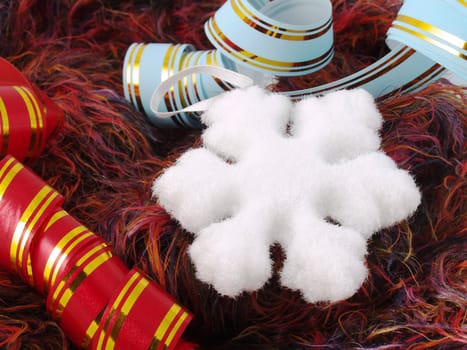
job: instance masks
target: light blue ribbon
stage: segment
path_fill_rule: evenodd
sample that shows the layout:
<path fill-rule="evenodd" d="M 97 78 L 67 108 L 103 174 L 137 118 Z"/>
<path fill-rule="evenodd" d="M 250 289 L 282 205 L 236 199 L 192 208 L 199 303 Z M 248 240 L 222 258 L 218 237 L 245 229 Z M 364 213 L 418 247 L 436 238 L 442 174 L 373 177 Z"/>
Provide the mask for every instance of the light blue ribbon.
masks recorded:
<path fill-rule="evenodd" d="M 309 73 L 322 68 L 331 60 L 333 51 L 331 7 L 329 0 L 228 0 L 205 24 L 205 33 L 217 50 L 197 51 L 189 45 L 153 44 L 133 44 L 126 53 L 123 73 L 125 97 L 141 111 L 146 113 L 154 124 L 163 127 L 177 126 L 190 127 L 201 127 L 200 123 L 193 113 L 185 113 L 187 107 L 220 94 L 242 84 L 224 80 L 216 73 L 224 68 L 249 75 L 256 84 L 269 74 L 279 76 L 294 76 Z M 463 79 L 467 81 L 467 2 L 463 0 L 406 0 L 388 32 L 386 42 L 391 51 L 373 64 L 358 72 L 334 82 L 301 90 L 281 92 L 295 101 L 309 95 L 319 95 L 341 89 L 364 88 L 376 98 L 384 99 L 397 92 L 408 93 L 420 90 L 450 70 Z M 175 75 L 176 79 L 169 79 L 172 85 L 164 91 L 159 88 L 157 92 L 160 102 L 151 101 L 154 92 L 165 80 Z M 189 70 L 189 74 L 177 74 L 189 68 L 206 65 L 221 68 L 210 72 L 207 68 Z M 203 111 L 199 104 L 190 109 Z M 158 112 L 172 112 L 166 115 Z"/>

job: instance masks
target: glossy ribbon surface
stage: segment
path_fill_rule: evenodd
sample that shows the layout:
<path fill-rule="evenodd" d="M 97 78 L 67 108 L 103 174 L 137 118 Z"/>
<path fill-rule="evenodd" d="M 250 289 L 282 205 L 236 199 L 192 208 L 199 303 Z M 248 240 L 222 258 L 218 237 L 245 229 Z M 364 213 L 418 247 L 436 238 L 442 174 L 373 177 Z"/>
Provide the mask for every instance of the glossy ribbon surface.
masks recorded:
<path fill-rule="evenodd" d="M 205 24 L 206 35 L 217 50 L 208 55 L 216 59 L 207 60 L 203 51 L 194 51 L 192 47 L 178 59 L 168 59 L 167 54 L 155 55 L 152 62 L 138 68 L 150 77 L 152 71 L 158 79 L 148 78 L 147 88 L 138 103 L 131 91 L 132 79 L 129 73 L 132 69 L 128 64 L 128 57 L 136 57 L 131 46 L 127 53 L 124 66 L 125 96 L 149 116 L 154 125 L 164 127 L 173 126 L 196 127 L 200 125 L 195 114 L 183 112 L 186 107 L 234 88 L 232 84 L 221 79 L 214 70 L 210 72 L 192 70 L 164 92 L 164 103 L 159 103 L 155 109 L 155 97 L 151 103 L 153 91 L 167 78 L 187 69 L 205 65 L 233 70 L 250 76 L 257 85 L 266 74 L 283 75 L 301 75 L 321 68 L 332 59 L 332 23 L 330 2 L 326 0 L 294 1 L 228 0 Z M 383 100 L 395 93 L 410 93 L 421 89 L 441 77 L 448 69 L 467 81 L 466 47 L 467 35 L 467 5 L 465 1 L 453 0 L 405 0 L 387 35 L 387 42 L 390 52 L 373 64 L 360 71 L 331 83 L 300 90 L 281 92 L 293 100 L 298 100 L 310 95 L 319 95 L 342 89 L 364 88 L 376 98 Z M 159 112 L 171 112 L 177 113 L 159 115 Z M 167 44 L 147 44 L 152 45 L 171 45 Z M 174 63 L 157 63 L 161 61 Z"/>
<path fill-rule="evenodd" d="M 27 160 L 36 159 L 41 153 L 45 145 L 46 139 L 56 132 L 63 119 L 63 115 L 46 95 L 31 83 L 12 65 L 4 59 L 0 58 L 0 159 L 7 154 L 13 155 L 20 160 Z"/>
<path fill-rule="evenodd" d="M 47 294 L 47 310 L 57 320 L 67 336 L 77 345 L 85 349 L 175 349 L 192 316 L 180 306 L 164 291 L 137 269 L 129 270 L 104 241 L 81 224 L 61 208 L 63 197 L 11 156 L 7 155 L 0 163 L 0 231 L 3 243 L 0 247 L 0 266 L 18 273 L 31 285 L 41 292 Z"/>
<path fill-rule="evenodd" d="M 280 76 L 291 76 L 308 74 L 323 68 L 333 57 L 332 7 L 329 0 L 277 0 L 273 1 L 229 0 L 205 23 L 205 32 L 211 43 L 228 58 L 240 64 L 246 64 L 264 72 Z"/>

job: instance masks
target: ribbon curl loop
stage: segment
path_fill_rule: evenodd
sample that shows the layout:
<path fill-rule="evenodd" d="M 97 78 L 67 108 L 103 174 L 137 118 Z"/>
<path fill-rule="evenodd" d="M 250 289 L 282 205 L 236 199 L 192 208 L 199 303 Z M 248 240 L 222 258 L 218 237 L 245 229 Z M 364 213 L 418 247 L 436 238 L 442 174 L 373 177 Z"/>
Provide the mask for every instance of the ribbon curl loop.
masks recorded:
<path fill-rule="evenodd" d="M 0 230 L 5 241 L 0 247 L 0 267 L 17 272 L 32 286 L 41 292 L 47 294 L 47 308 L 73 343 L 84 349 L 113 349 L 118 350 L 175 349 L 184 342 L 179 339 L 193 317 L 169 295 L 137 269 L 129 270 L 119 258 L 112 253 L 111 247 L 62 209 L 63 197 L 12 156 L 7 155 L 0 162 Z M 184 343 L 187 349 L 192 347 Z"/>
<path fill-rule="evenodd" d="M 332 58 L 332 21 L 329 0 L 300 1 L 228 0 L 205 24 L 206 35 L 216 49 L 216 62 L 190 58 L 203 56 L 202 51 L 192 51 L 179 60 L 179 65 L 166 74 L 163 68 L 160 72 L 158 64 L 146 67 L 145 71 L 155 71 L 160 78 L 152 82 L 151 91 L 146 90 L 142 103 L 144 111 L 155 125 L 163 127 L 173 126 L 200 127 L 200 122 L 187 106 L 195 105 L 198 109 L 198 102 L 211 98 L 233 88 L 232 84 L 223 80 L 219 73 L 223 68 L 250 76 L 256 84 L 265 87 L 272 81 L 270 74 L 288 76 L 305 74 L 323 67 Z M 279 92 L 296 101 L 310 95 L 321 95 L 335 90 L 361 88 L 366 90 L 379 100 L 383 100 L 396 93 L 410 93 L 421 89 L 442 76 L 448 69 L 467 81 L 467 27 L 464 22 L 467 17 L 467 3 L 459 0 L 405 0 L 388 32 L 386 43 L 391 51 L 371 65 L 353 74 L 330 83 L 299 90 Z M 173 80 L 173 86 L 161 85 L 161 82 L 176 74 L 178 78 Z M 127 72 L 129 64 L 124 64 L 124 81 L 132 81 Z M 164 96 L 165 106 L 159 106 L 160 95 Z M 177 75 L 190 67 L 190 74 Z M 196 68 L 203 65 L 213 66 L 212 70 L 204 68 Z M 207 79 L 205 72 L 214 76 Z M 131 47 L 125 56 L 131 56 Z M 127 99 L 132 100 L 126 91 Z"/>

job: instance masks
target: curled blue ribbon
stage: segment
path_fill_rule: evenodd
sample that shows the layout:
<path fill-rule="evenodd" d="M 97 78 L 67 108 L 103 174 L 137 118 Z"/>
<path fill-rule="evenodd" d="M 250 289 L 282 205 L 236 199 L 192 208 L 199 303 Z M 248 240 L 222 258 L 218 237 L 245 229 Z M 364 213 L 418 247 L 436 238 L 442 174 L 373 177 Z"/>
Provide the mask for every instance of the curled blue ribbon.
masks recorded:
<path fill-rule="evenodd" d="M 149 117 L 153 124 L 163 127 L 202 127 L 193 110 L 203 111 L 207 104 L 196 104 L 243 84 L 236 84 L 236 80 L 222 79 L 220 71 L 225 69 L 248 75 L 256 85 L 266 86 L 272 76 L 295 76 L 310 73 L 322 68 L 331 61 L 333 54 L 332 9 L 330 0 L 228 0 L 205 24 L 206 35 L 216 49 L 205 51 L 197 51 L 189 44 L 133 44 L 127 51 L 123 70 L 124 96 Z M 450 70 L 463 79 L 467 81 L 467 25 L 467 2 L 463 0 L 405 0 L 387 35 L 386 43 L 390 49 L 389 53 L 361 71 L 327 84 L 300 90 L 281 92 L 293 100 L 298 100 L 310 95 L 320 95 L 333 91 L 343 89 L 364 88 L 376 98 L 384 99 L 397 92 L 408 93 L 420 90 Z M 162 90 L 157 88 L 168 78 L 171 86 Z M 205 68 L 197 70 L 201 66 L 214 67 L 211 71 Z"/>

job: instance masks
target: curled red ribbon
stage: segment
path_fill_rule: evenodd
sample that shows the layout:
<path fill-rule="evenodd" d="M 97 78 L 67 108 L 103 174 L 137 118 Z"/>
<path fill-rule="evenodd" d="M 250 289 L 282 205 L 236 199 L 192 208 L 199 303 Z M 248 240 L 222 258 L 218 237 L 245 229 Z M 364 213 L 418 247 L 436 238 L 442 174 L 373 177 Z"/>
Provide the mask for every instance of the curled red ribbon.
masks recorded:
<path fill-rule="evenodd" d="M 46 140 L 56 132 L 61 124 L 63 119 L 63 114 L 45 94 L 35 86 L 28 81 L 14 66 L 4 59 L 0 58 L 0 70 L 1 74 L 0 81 L 0 159 L 7 154 L 11 154 L 21 161 L 25 160 L 36 159 L 41 153 L 45 145 Z"/>
<path fill-rule="evenodd" d="M 134 350 L 153 349 L 193 349 L 192 345 L 179 339 L 192 318 L 191 314 L 176 303 L 174 299 L 153 282 L 141 271 L 135 268 L 130 271 L 102 239 L 90 231 L 61 208 L 63 197 L 12 156 L 8 155 L 0 163 L 0 231 L 3 243 L 0 247 L 0 266 L 18 273 L 36 289 L 47 294 L 47 308 L 73 343 L 85 349 L 130 349 Z"/>

